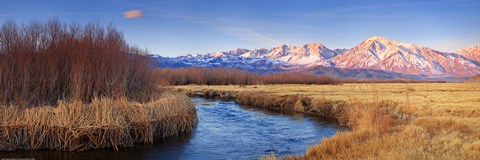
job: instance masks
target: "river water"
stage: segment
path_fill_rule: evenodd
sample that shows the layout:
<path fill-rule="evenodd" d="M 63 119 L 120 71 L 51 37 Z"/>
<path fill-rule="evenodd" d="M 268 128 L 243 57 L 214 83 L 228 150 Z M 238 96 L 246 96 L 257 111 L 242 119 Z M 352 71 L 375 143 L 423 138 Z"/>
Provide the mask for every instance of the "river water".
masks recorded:
<path fill-rule="evenodd" d="M 303 155 L 308 147 L 317 143 L 324 137 L 331 136 L 342 128 L 326 120 L 311 116 L 300 114 L 276 112 L 258 108 L 242 106 L 234 102 L 227 102 L 215 100 L 199 98 L 192 98 L 196 105 L 199 122 L 193 132 L 180 136 L 159 141 L 154 144 L 144 145 L 140 145 L 129 148 L 122 148 L 118 151 L 108 150 L 99 150 L 83 152 L 36 151 L 28 151 L 0 152 L 0 158 L 24 158 L 47 159 L 89 160 L 102 159 L 219 159 L 255 159 L 260 156 L 274 153 L 276 155 Z"/>

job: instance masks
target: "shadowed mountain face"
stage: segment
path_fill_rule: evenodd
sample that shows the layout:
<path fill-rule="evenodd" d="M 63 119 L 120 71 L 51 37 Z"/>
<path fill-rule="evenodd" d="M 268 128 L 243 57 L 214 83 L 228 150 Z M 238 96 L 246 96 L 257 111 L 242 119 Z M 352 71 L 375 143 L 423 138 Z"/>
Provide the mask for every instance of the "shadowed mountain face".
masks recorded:
<path fill-rule="evenodd" d="M 475 76 L 474 76 L 468 79 L 466 82 L 473 83 L 480 83 L 480 74 Z"/>
<path fill-rule="evenodd" d="M 168 68 L 202 67 L 219 68 L 237 68 L 249 71 L 264 73 L 295 72 L 300 72 L 314 74 L 326 74 L 334 77 L 349 78 L 380 78 L 384 79 L 401 78 L 433 78 L 456 77 L 469 77 L 480 73 L 480 46 L 469 48 L 453 53 L 440 52 L 430 48 L 408 43 L 395 41 L 382 37 L 378 37 L 374 36 L 365 40 L 357 46 L 351 49 L 338 49 L 332 50 L 321 44 L 315 43 L 306 44 L 302 46 L 294 46 L 284 45 L 268 49 L 256 49 L 252 50 L 244 49 L 240 49 L 224 52 L 218 52 L 193 56 L 189 55 L 171 58 L 158 56 L 152 56 L 159 67 Z"/>

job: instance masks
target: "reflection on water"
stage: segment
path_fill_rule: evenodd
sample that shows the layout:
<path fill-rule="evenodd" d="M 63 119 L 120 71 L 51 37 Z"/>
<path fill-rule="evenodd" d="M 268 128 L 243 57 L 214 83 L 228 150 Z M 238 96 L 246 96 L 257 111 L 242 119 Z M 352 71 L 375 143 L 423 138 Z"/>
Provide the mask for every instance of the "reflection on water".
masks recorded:
<path fill-rule="evenodd" d="M 196 105 L 199 121 L 194 131 L 184 135 L 161 140 L 154 144 L 144 145 L 139 145 L 129 148 L 123 148 L 119 151 L 107 150 L 99 150 L 83 152 L 36 151 L 0 152 L 0 158 L 23 158 L 84 160 L 99 159 L 252 159 L 262 155 L 274 153 L 277 155 L 302 154 L 305 152 L 307 147 L 315 144 L 324 137 L 333 135 L 340 128 L 332 123 L 323 119 L 296 113 L 285 113 L 278 111 L 272 111 L 251 107 L 247 107 L 239 105 L 233 102 L 227 102 L 198 98 L 192 98 Z"/>

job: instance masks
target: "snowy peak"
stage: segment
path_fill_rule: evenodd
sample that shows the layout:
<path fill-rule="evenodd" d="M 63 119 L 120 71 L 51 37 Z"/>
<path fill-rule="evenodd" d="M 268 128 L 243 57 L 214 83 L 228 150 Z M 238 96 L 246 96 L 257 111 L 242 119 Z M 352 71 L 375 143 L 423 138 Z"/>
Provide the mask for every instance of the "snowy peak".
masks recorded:
<path fill-rule="evenodd" d="M 374 36 L 370 37 L 363 41 L 366 42 L 381 42 L 386 43 L 393 42 L 393 41 L 384 37 L 377 36 Z"/>
<path fill-rule="evenodd" d="M 437 51 L 430 48 L 418 46 L 413 44 L 391 40 L 383 37 L 374 36 L 367 39 L 357 46 L 332 59 L 332 62 L 335 63 L 337 68 L 354 69 L 366 69 L 381 70 L 414 75 L 423 75 L 431 77 L 450 75 L 468 75 L 480 72 L 480 67 L 471 62 L 460 57 L 456 57 L 446 53 Z"/>
<path fill-rule="evenodd" d="M 418 46 L 415 44 L 403 42 L 392 40 L 384 37 L 374 36 L 367 39 L 360 44 L 360 46 L 365 45 L 381 45 L 382 47 L 386 47 L 401 48 L 415 49 L 422 48 L 424 47 Z"/>
<path fill-rule="evenodd" d="M 372 48 L 370 49 L 379 50 L 385 50 L 387 47 L 391 49 L 397 49 L 402 48 L 413 49 L 424 48 L 414 44 L 403 42 L 396 41 L 388 39 L 388 38 L 376 36 L 372 36 L 374 37 L 371 37 L 362 42 L 359 46 L 367 46 Z"/>
<path fill-rule="evenodd" d="M 315 56 L 319 56 L 323 59 L 327 60 L 332 58 L 338 54 L 337 52 L 333 51 L 326 47 L 322 44 L 318 43 L 311 43 L 304 45 L 305 53 L 308 54 L 314 54 Z"/>
<path fill-rule="evenodd" d="M 240 48 L 235 50 L 223 52 L 218 52 L 210 53 L 209 55 L 213 56 L 214 57 L 218 57 L 233 56 L 239 56 L 249 51 L 248 49 L 242 49 Z"/>
<path fill-rule="evenodd" d="M 305 65 L 310 66 L 314 65 L 329 66 L 330 68 L 334 64 L 329 60 L 338 54 L 323 45 L 319 43 L 310 43 L 302 46 L 293 46 L 283 45 L 278 47 L 272 48 L 268 54 L 266 54 L 266 57 L 279 60 L 291 65 Z"/>
<path fill-rule="evenodd" d="M 300 46 L 286 45 L 286 44 L 276 47 L 269 49 L 256 49 L 252 50 L 244 49 L 238 49 L 230 51 L 222 52 L 217 52 L 205 54 L 212 57 L 224 57 L 224 58 L 232 56 L 238 57 L 249 58 L 266 58 L 276 60 L 284 63 L 290 65 L 305 65 L 309 66 L 314 65 L 328 66 L 330 67 L 334 64 L 328 60 L 345 51 L 341 49 L 333 51 L 326 47 L 322 44 L 318 43 L 311 43 Z"/>
<path fill-rule="evenodd" d="M 457 53 L 460 53 L 473 52 L 477 54 L 480 54 L 480 46 L 475 46 L 473 47 L 467 48 L 457 51 Z"/>
<path fill-rule="evenodd" d="M 263 48 L 250 50 L 248 49 L 239 49 L 222 52 L 217 52 L 206 54 L 181 56 L 174 58 L 169 58 L 157 57 L 158 61 L 162 67 L 187 67 L 191 66 L 195 67 L 214 67 L 241 68 L 246 70 L 266 72 L 272 71 L 287 72 L 311 68 L 332 68 L 336 71 L 343 70 L 361 70 L 370 71 L 374 70 L 391 73 L 420 76 L 425 77 L 465 77 L 480 74 L 480 46 L 464 49 L 454 53 L 447 53 L 409 43 L 392 40 L 384 37 L 374 36 L 366 39 L 352 49 L 338 49 L 332 50 L 320 43 L 310 43 L 297 46 L 284 44 L 279 46 L 268 49 Z"/>
<path fill-rule="evenodd" d="M 456 52 L 456 53 L 472 60 L 474 60 L 478 62 L 480 62 L 480 46 L 475 46 L 473 47 L 472 47 L 464 49 L 461 50 Z"/>

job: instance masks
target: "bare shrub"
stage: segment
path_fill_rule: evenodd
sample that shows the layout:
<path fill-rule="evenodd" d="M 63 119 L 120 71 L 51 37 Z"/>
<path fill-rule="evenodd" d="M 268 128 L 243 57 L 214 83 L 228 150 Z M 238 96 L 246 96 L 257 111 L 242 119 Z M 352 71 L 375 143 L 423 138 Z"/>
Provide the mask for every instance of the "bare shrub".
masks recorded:
<path fill-rule="evenodd" d="M 151 99 L 151 95 L 155 95 L 155 85 L 149 63 L 149 58 L 143 55 L 142 51 L 128 46 L 124 40 L 123 35 L 112 26 L 104 27 L 98 24 L 88 24 L 83 26 L 76 24 L 68 24 L 62 23 L 57 20 L 52 20 L 44 23 L 36 22 L 20 25 L 12 21 L 5 22 L 0 28 L 0 99 L 2 104 L 36 105 L 43 104 L 54 104 L 63 99 L 74 99 L 89 102 L 96 97 L 110 97 L 116 99 L 122 97 L 126 97 L 131 100 L 147 101 Z"/>

